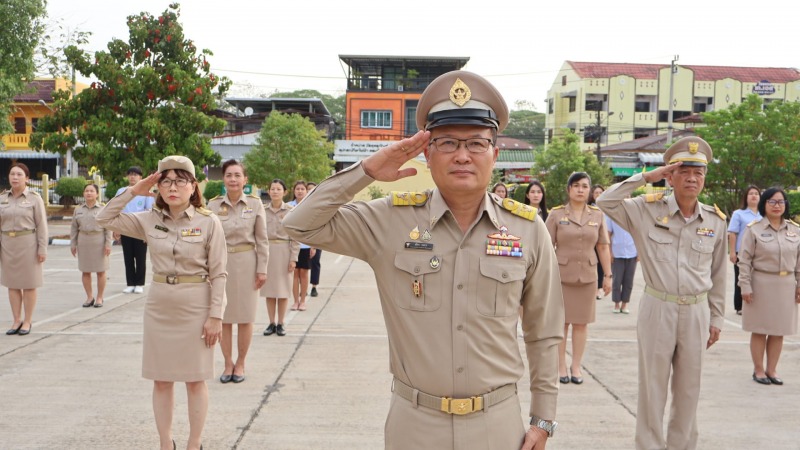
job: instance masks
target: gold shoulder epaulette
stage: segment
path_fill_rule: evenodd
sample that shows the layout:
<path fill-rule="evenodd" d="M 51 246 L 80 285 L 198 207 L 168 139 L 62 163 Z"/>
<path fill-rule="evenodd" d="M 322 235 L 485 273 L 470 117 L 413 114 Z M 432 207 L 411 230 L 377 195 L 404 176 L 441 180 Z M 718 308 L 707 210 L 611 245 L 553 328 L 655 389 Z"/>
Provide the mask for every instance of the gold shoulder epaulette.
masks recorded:
<path fill-rule="evenodd" d="M 212 201 L 219 199 L 223 198 L 222 197 L 222 195 L 218 195 L 209 200 L 209 202 Z"/>
<path fill-rule="evenodd" d="M 206 216 L 210 216 L 213 212 L 211 210 L 204 207 L 198 207 L 200 208 L 196 208 L 196 211 L 201 214 Z"/>
<path fill-rule="evenodd" d="M 537 216 L 537 209 L 531 206 L 516 201 L 510 198 L 501 198 L 497 196 L 490 196 L 493 200 L 496 203 L 506 211 L 530 221 L 535 221 Z"/>
<path fill-rule="evenodd" d="M 662 193 L 651 193 L 647 194 L 644 194 L 645 202 L 648 203 L 652 203 L 662 199 L 665 195 Z"/>
<path fill-rule="evenodd" d="M 154 211 L 158 213 L 163 213 L 162 209 L 154 205 L 152 207 L 152 211 Z"/>
<path fill-rule="evenodd" d="M 755 224 L 760 222 L 761 219 L 756 219 L 747 224 L 747 227 L 750 227 Z"/>
<path fill-rule="evenodd" d="M 716 204 L 714 204 L 714 208 L 716 213 L 722 220 L 726 220 L 727 218 L 727 217 L 720 209 Z"/>
<path fill-rule="evenodd" d="M 423 206 L 427 201 L 429 196 L 427 192 L 407 192 L 391 191 L 392 206 Z"/>
<path fill-rule="evenodd" d="M 597 210 L 600 210 L 600 208 L 595 205 L 589 205 L 587 206 L 591 209 Z"/>
<path fill-rule="evenodd" d="M 559 205 L 554 207 L 549 211 L 554 211 L 556 210 L 565 208 L 565 205 Z"/>
<path fill-rule="evenodd" d="M 800 227 L 800 225 L 794 221 L 790 219 L 789 219 L 786 221 L 793 225 L 797 227 Z"/>
<path fill-rule="evenodd" d="M 249 197 L 254 198 L 260 200 L 260 197 L 251 192 L 252 193 L 246 195 Z"/>

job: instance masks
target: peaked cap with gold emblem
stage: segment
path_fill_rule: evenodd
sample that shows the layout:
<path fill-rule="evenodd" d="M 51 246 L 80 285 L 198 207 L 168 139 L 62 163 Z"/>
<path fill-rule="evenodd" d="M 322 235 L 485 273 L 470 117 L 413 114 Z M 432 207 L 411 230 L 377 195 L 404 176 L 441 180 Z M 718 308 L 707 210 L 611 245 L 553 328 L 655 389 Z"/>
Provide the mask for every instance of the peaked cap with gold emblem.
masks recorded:
<path fill-rule="evenodd" d="M 159 161 L 157 171 L 160 173 L 168 170 L 181 169 L 186 171 L 196 177 L 195 168 L 193 162 L 188 157 L 177 155 L 172 155 L 166 157 Z"/>
<path fill-rule="evenodd" d="M 501 133 L 508 123 L 509 111 L 506 103 L 499 91 L 486 79 L 474 73 L 466 71 L 452 71 L 435 78 L 421 95 L 417 108 L 416 121 L 418 128 L 428 130 L 439 126 L 450 125 L 474 125 L 495 128 Z"/>
<path fill-rule="evenodd" d="M 694 136 L 681 138 L 668 148 L 662 157 L 666 165 L 678 162 L 682 162 L 686 166 L 707 166 L 709 161 L 713 160 L 713 153 L 709 144 L 701 138 Z"/>

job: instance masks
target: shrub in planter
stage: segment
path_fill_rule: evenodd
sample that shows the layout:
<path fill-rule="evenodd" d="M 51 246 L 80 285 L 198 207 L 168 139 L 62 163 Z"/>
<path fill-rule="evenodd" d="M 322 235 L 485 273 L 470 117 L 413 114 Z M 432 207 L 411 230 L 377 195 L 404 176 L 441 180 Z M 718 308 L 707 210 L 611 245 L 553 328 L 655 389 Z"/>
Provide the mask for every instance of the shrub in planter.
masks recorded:
<path fill-rule="evenodd" d="M 207 201 L 213 198 L 222 194 L 222 190 L 224 185 L 224 182 L 220 180 L 207 180 L 205 188 L 203 192 L 204 197 Z"/>
<path fill-rule="evenodd" d="M 81 177 L 63 177 L 58 180 L 57 185 L 54 192 L 62 197 L 64 206 L 71 206 L 75 204 L 74 197 L 83 197 L 83 192 L 87 184 L 87 180 Z"/>

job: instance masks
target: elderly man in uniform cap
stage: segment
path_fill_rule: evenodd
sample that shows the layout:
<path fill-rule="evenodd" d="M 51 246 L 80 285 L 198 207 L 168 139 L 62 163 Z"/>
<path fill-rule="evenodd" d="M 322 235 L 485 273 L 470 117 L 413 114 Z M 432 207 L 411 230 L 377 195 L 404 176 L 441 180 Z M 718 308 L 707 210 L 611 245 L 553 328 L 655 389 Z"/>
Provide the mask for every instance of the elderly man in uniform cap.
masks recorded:
<path fill-rule="evenodd" d="M 703 188 L 708 164 L 712 159 L 712 151 L 708 143 L 697 137 L 687 137 L 676 142 L 664 154 L 665 166 L 643 174 L 637 174 L 605 191 L 597 201 L 597 205 L 613 220 L 631 234 L 639 251 L 646 286 L 641 303 L 637 327 L 639 354 L 639 379 L 636 440 L 636 449 L 695 449 L 697 444 L 696 412 L 700 388 L 701 370 L 704 351 L 718 340 L 724 317 L 724 303 L 726 268 L 725 216 L 718 208 L 700 203 L 698 197 Z M 649 194 L 631 199 L 626 197 L 643 184 L 657 182 L 665 178 L 673 188 L 673 195 Z M 673 398 L 666 441 L 663 434 L 663 419 L 671 370 Z"/>
<path fill-rule="evenodd" d="M 385 429 L 386 449 L 543 449 L 554 430 L 557 393 L 557 346 L 562 339 L 564 314 L 557 263 L 548 232 L 532 207 L 486 193 L 497 154 L 496 136 L 508 123 L 508 108 L 498 91 L 484 78 L 466 71 L 453 71 L 436 78 L 423 92 L 417 108 L 418 134 L 389 145 L 359 163 L 325 180 L 283 219 L 288 233 L 298 240 L 323 249 L 365 260 L 374 269 L 389 338 L 391 371 L 394 376 L 392 401 Z M 364 203 L 349 203 L 355 195 L 374 181 L 392 181 L 415 174 L 415 169 L 400 166 L 424 152 L 436 186 L 431 192 L 394 192 L 386 198 Z M 522 326 L 530 370 L 531 427 L 523 427 L 516 385 L 524 368 L 517 341 L 517 320 L 520 304 L 524 310 Z"/>

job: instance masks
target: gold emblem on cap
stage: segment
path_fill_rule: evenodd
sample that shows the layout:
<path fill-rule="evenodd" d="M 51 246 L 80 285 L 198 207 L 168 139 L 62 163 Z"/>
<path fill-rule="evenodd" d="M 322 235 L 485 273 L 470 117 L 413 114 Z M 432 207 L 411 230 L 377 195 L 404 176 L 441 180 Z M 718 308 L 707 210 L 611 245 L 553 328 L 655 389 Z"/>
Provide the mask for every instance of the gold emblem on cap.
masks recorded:
<path fill-rule="evenodd" d="M 688 150 L 690 154 L 696 154 L 698 151 L 699 147 L 699 143 L 695 142 L 691 142 L 689 143 L 688 144 Z"/>
<path fill-rule="evenodd" d="M 459 78 L 457 78 L 450 90 L 449 97 L 452 102 L 461 107 L 469 101 L 471 97 L 471 92 L 468 86 Z"/>

